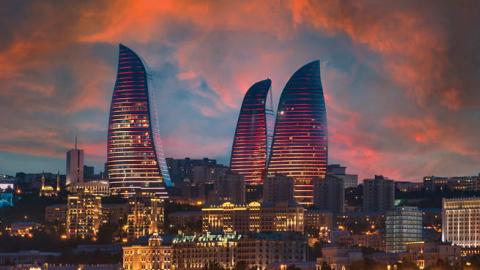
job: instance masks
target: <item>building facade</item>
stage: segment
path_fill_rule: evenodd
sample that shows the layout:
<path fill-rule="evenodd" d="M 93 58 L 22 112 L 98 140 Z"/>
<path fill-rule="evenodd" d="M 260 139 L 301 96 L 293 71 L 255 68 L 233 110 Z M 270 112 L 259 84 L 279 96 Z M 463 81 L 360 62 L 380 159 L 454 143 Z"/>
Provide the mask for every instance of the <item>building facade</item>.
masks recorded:
<path fill-rule="evenodd" d="M 231 152 L 230 167 L 232 171 L 244 176 L 247 184 L 261 184 L 264 178 L 267 159 L 272 137 L 273 125 L 269 119 L 269 115 L 273 115 L 271 93 L 270 95 L 271 79 L 260 81 L 251 86 L 245 95 L 239 115 Z"/>
<path fill-rule="evenodd" d="M 278 205 L 274 207 L 266 207 L 257 202 L 253 202 L 247 205 L 236 205 L 229 203 L 225 203 L 219 206 L 213 206 L 201 209 L 203 213 L 202 224 L 202 229 L 205 233 L 209 232 L 242 233 L 268 231 L 289 231 L 304 232 L 304 207 L 298 206 Z"/>
<path fill-rule="evenodd" d="M 394 207 L 395 194 L 395 188 L 394 181 L 381 176 L 376 175 L 373 179 L 365 179 L 363 185 L 363 212 L 384 212 L 389 210 Z"/>
<path fill-rule="evenodd" d="M 316 179 L 314 187 L 314 204 L 316 208 L 323 210 L 327 210 L 335 214 L 344 213 L 345 194 L 345 190 L 344 179 L 336 176 L 327 174 L 326 178 L 324 180 Z"/>
<path fill-rule="evenodd" d="M 162 239 L 158 234 L 154 234 L 149 238 L 147 246 L 138 245 L 123 247 L 123 270 L 168 270 L 173 269 L 172 260 L 172 250 L 171 246 L 167 245 L 163 245 Z"/>
<path fill-rule="evenodd" d="M 471 197 L 473 198 L 463 198 L 443 199 L 442 208 L 442 241 L 452 243 L 452 244 L 464 247 L 480 247 L 480 198 Z"/>
<path fill-rule="evenodd" d="M 295 72 L 286 85 L 280 97 L 277 114 L 270 158 L 267 171 L 269 175 L 283 174 L 294 178 L 295 182 L 294 194 L 296 201 L 303 205 L 313 205 L 314 177 L 322 179 L 325 177 L 328 158 L 328 140 L 326 108 L 320 76 L 320 61 L 314 61 L 305 65 Z"/>
<path fill-rule="evenodd" d="M 102 221 L 102 211 L 101 198 L 100 196 L 87 193 L 80 193 L 78 194 L 68 196 L 67 207 L 66 236 L 70 238 L 90 239 L 95 240 L 98 234 Z"/>
<path fill-rule="evenodd" d="M 265 180 L 263 186 L 263 204 L 267 205 L 288 204 L 292 205 L 296 204 L 294 196 L 294 179 L 285 175 L 277 175 L 273 176 L 268 176 Z"/>
<path fill-rule="evenodd" d="M 69 186 L 73 184 L 79 183 L 83 183 L 84 179 L 84 151 L 77 148 L 77 140 L 75 137 L 75 145 L 73 149 L 69 150 L 66 154 L 66 185 Z"/>
<path fill-rule="evenodd" d="M 215 191 L 216 193 L 215 198 L 217 203 L 230 202 L 234 204 L 240 205 L 246 203 L 246 196 L 245 198 L 246 193 L 245 189 L 246 187 L 245 183 L 244 176 L 236 173 L 228 172 L 225 176 L 221 177 L 215 184 Z"/>
<path fill-rule="evenodd" d="M 386 245 L 386 251 L 392 253 L 400 253 L 406 251 L 406 243 L 423 241 L 422 236 L 423 225 L 422 212 L 416 207 L 400 207 L 387 212 L 386 216 L 385 225 L 386 235 L 385 239 Z"/>
<path fill-rule="evenodd" d="M 91 181 L 80 183 L 72 184 L 69 189 L 72 193 L 86 192 L 104 197 L 110 195 L 110 192 L 109 185 L 108 181 L 102 180 L 93 180 L 95 181 Z"/>
<path fill-rule="evenodd" d="M 155 89 L 152 89 L 151 76 L 147 71 L 143 62 L 137 54 L 125 46 L 119 45 L 119 59 L 117 77 L 112 98 L 108 131 L 107 158 L 107 169 L 111 192 L 115 194 L 121 194 L 125 196 L 131 196 L 139 192 L 155 193 L 162 198 L 168 197 L 165 186 L 170 184 L 170 179 L 164 157 L 158 129 L 158 121 L 155 106 Z"/>
<path fill-rule="evenodd" d="M 126 239 L 129 241 L 134 240 L 140 237 L 149 235 L 163 231 L 164 217 L 163 201 L 157 197 L 136 196 L 129 200 L 129 207 L 127 219 L 127 224 L 125 228 Z"/>
<path fill-rule="evenodd" d="M 347 174 L 346 171 L 346 167 L 339 164 L 332 164 L 327 166 L 327 175 L 331 175 L 343 179 L 345 188 L 353 188 L 357 187 L 358 183 L 358 175 L 351 174 Z"/>

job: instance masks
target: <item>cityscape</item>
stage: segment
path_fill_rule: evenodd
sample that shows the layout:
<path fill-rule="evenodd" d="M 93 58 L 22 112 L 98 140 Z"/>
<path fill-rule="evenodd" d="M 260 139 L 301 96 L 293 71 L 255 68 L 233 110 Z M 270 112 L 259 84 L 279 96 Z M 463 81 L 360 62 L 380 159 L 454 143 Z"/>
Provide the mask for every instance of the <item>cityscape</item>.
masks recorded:
<path fill-rule="evenodd" d="M 480 147 L 476 125 L 480 108 L 477 96 L 480 33 L 471 27 L 480 17 L 480 4 L 470 1 L 451 3 L 440 1 L 381 3 L 373 1 L 149 1 L 135 1 L 20 1 L 2 1 L 0 56 L 6 65 L 0 68 L 0 127 L 0 270 L 89 270 L 168 270 L 419 270 L 480 269 Z"/>

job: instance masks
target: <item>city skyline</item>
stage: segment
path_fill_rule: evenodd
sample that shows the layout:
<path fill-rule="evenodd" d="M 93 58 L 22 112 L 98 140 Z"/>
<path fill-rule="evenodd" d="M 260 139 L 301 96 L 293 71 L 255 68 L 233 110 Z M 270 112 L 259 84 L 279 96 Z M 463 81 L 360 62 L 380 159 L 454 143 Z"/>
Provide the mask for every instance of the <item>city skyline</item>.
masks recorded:
<path fill-rule="evenodd" d="M 301 1 L 277 6 L 272 2 L 234 3 L 213 6 L 207 2 L 188 4 L 174 1 L 158 6 L 127 2 L 123 5 L 88 3 L 63 7 L 48 2 L 20 5 L 16 3 L 2 3 L 12 19 L 3 25 L 0 59 L 9 64 L 2 67 L 0 99 L 1 112 L 0 125 L 5 132 L 0 135 L 0 172 L 14 173 L 18 171 L 32 172 L 64 170 L 64 156 L 75 136 L 79 136 L 79 148 L 85 149 L 85 163 L 101 169 L 106 158 L 106 141 L 109 101 L 114 81 L 117 43 L 125 43 L 147 59 L 156 82 L 162 87 L 158 103 L 167 120 L 161 129 L 166 156 L 199 158 L 204 156 L 218 159 L 220 163 L 227 164 L 239 109 L 245 91 L 253 83 L 267 77 L 272 79 L 273 104 L 277 104 L 281 89 L 296 68 L 313 59 L 321 58 L 330 132 L 329 153 L 330 163 L 342 163 L 362 179 L 379 173 L 397 180 L 410 179 L 417 180 L 426 175 L 473 175 L 478 173 L 480 147 L 476 139 L 480 133 L 476 125 L 478 101 L 475 67 L 475 37 L 468 26 L 474 22 L 474 10 L 442 2 L 434 7 L 423 3 L 390 4 L 374 9 L 367 1 L 356 6 L 332 2 L 323 6 Z M 451 29 L 439 27 L 446 18 L 452 23 Z"/>

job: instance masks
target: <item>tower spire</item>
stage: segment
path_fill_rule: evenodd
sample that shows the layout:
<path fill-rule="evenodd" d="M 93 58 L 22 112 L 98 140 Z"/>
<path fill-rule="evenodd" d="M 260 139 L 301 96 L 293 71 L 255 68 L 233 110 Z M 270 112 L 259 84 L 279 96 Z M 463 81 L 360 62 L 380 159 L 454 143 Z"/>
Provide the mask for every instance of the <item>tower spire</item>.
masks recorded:
<path fill-rule="evenodd" d="M 59 169 L 57 172 L 57 176 L 56 180 L 57 184 L 56 182 L 57 185 L 56 188 L 57 192 L 60 191 L 60 180 Z"/>
<path fill-rule="evenodd" d="M 44 171 L 42 171 L 41 184 L 41 189 L 43 190 L 45 187 L 45 176 Z"/>
<path fill-rule="evenodd" d="M 77 147 L 77 136 L 75 136 L 75 148 L 74 148 L 76 151 Z"/>

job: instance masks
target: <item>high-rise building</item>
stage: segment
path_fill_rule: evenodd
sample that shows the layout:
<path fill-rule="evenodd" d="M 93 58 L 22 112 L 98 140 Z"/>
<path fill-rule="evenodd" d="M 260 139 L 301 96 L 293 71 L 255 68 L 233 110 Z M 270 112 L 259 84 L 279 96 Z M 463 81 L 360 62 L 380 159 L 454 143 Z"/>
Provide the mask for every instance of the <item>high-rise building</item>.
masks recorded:
<path fill-rule="evenodd" d="M 66 227 L 67 231 L 67 237 L 72 238 L 91 239 L 95 240 L 98 234 L 100 228 L 102 217 L 102 212 L 101 197 L 99 196 L 88 193 L 78 193 L 77 195 L 68 195 L 67 210 L 67 223 Z"/>
<path fill-rule="evenodd" d="M 344 180 L 336 176 L 327 174 L 326 178 L 323 180 L 318 179 L 315 183 L 314 191 L 314 204 L 318 209 L 323 210 L 327 210 L 335 214 L 343 213 L 344 211 L 345 196 L 344 187 Z"/>
<path fill-rule="evenodd" d="M 117 76 L 112 98 L 108 131 L 107 160 L 107 167 L 111 190 L 113 194 L 121 194 L 125 196 L 131 196 L 138 192 L 155 193 L 162 198 L 167 198 L 166 186 L 170 185 L 171 183 L 163 153 L 159 132 L 155 98 L 155 89 L 152 89 L 151 76 L 146 69 L 144 63 L 137 54 L 125 46 L 119 45 L 119 59 Z"/>
<path fill-rule="evenodd" d="M 296 71 L 287 83 L 281 95 L 278 107 L 270 158 L 268 164 L 268 175 L 283 174 L 294 178 L 295 182 L 294 191 L 295 198 L 301 205 L 313 205 L 313 182 L 315 177 L 321 179 L 325 178 L 328 156 L 327 116 L 320 76 L 320 61 L 314 61 L 307 64 Z"/>
<path fill-rule="evenodd" d="M 274 176 L 268 176 L 265 180 L 263 186 L 263 204 L 268 205 L 275 205 L 282 204 L 286 205 L 290 204 L 291 205 L 296 204 L 294 197 L 294 178 L 283 175 L 276 175 Z"/>
<path fill-rule="evenodd" d="M 442 206 L 442 241 L 445 242 L 464 247 L 480 247 L 480 198 L 472 197 L 470 198 L 461 198 L 443 199 Z"/>
<path fill-rule="evenodd" d="M 90 180 L 94 179 L 95 175 L 94 174 L 94 168 L 93 166 L 89 166 L 85 165 L 82 167 L 84 167 L 83 171 L 84 179 Z"/>
<path fill-rule="evenodd" d="M 327 175 L 331 175 L 343 179 L 345 189 L 348 188 L 352 188 L 357 187 L 358 183 L 358 175 L 351 174 L 347 174 L 346 171 L 346 167 L 338 164 L 332 164 L 327 166 Z"/>
<path fill-rule="evenodd" d="M 77 148 L 77 138 L 75 138 L 75 147 L 66 153 L 66 186 L 70 186 L 77 183 L 83 183 L 84 179 L 84 151 Z"/>
<path fill-rule="evenodd" d="M 230 202 L 234 204 L 245 204 L 246 200 L 245 183 L 244 176 L 233 172 L 228 172 L 225 176 L 215 183 L 216 197 L 216 201 L 221 203 L 226 202 Z"/>
<path fill-rule="evenodd" d="M 400 207 L 387 212 L 385 221 L 386 235 L 386 252 L 395 253 L 405 252 L 407 243 L 422 241 L 422 231 L 423 227 L 422 216 L 422 212 L 416 207 Z"/>
<path fill-rule="evenodd" d="M 188 157 L 182 159 L 166 158 L 166 161 L 171 179 L 176 186 L 184 182 L 185 179 L 193 180 L 193 168 L 198 166 L 203 167 L 215 167 L 217 164 L 216 160 L 207 158 L 199 159 L 192 159 Z"/>
<path fill-rule="evenodd" d="M 375 175 L 374 179 L 365 179 L 363 185 L 363 210 L 366 212 L 384 212 L 389 210 L 394 207 L 395 194 L 395 188 L 394 181 L 384 177 L 380 175 Z"/>
<path fill-rule="evenodd" d="M 127 218 L 127 224 L 125 227 L 125 231 L 127 240 L 134 240 L 140 237 L 149 235 L 163 231 L 164 217 L 164 210 L 162 200 L 156 197 L 140 196 L 135 196 L 129 202 L 129 210 Z"/>
<path fill-rule="evenodd" d="M 272 136 L 273 124 L 271 120 L 273 115 L 271 93 L 270 94 L 271 83 L 271 79 L 260 81 L 251 86 L 245 95 L 239 115 L 233 143 L 230 162 L 230 167 L 232 171 L 244 176 L 247 184 L 261 184 L 264 178 L 267 160 Z"/>

